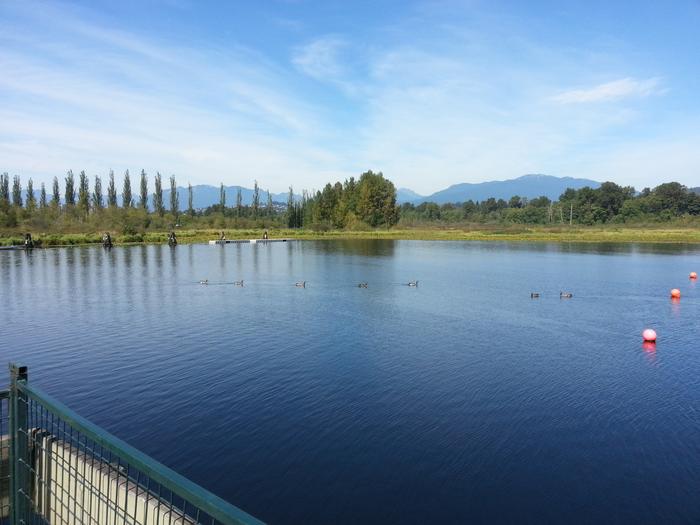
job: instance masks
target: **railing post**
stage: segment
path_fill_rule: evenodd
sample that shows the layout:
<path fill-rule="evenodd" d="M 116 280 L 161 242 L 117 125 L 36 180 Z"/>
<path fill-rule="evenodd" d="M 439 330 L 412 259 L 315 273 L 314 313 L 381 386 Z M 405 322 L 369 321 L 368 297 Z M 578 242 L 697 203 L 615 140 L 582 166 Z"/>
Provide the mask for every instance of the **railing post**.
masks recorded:
<path fill-rule="evenodd" d="M 26 383 L 28 378 L 27 367 L 10 364 L 10 396 L 9 400 L 10 448 L 10 459 L 11 521 L 12 525 L 17 525 L 27 522 L 28 515 L 27 510 L 31 495 L 29 471 L 27 400 L 26 394 L 20 391 L 19 387 L 20 383 Z"/>

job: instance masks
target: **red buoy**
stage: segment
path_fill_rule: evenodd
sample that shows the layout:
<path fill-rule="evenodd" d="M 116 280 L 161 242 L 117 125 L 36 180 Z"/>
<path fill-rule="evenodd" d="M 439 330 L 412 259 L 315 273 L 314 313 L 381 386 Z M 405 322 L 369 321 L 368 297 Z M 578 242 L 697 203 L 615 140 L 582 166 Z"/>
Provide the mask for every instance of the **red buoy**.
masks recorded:
<path fill-rule="evenodd" d="M 675 299 L 680 299 L 681 295 L 681 293 L 679 289 L 675 288 L 671 290 L 671 297 Z"/>
<path fill-rule="evenodd" d="M 697 279 L 697 272 L 693 271 L 691 273 L 690 271 L 689 277 L 692 281 L 693 280 Z"/>
<path fill-rule="evenodd" d="M 642 335 L 645 342 L 655 342 L 657 338 L 657 334 L 656 334 L 655 330 L 651 329 L 648 328 L 643 331 Z"/>

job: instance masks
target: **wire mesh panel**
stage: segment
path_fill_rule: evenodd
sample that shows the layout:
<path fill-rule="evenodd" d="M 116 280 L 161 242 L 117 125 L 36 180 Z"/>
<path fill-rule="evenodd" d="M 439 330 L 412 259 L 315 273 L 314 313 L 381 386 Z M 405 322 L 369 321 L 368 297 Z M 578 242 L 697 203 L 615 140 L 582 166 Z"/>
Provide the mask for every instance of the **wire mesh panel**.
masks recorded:
<path fill-rule="evenodd" d="M 11 451 L 14 456 L 14 470 L 10 473 L 13 523 L 71 525 L 178 525 L 201 524 L 205 525 L 261 523 L 239 509 L 227 503 L 84 419 L 47 395 L 28 385 L 25 381 L 17 381 L 12 390 L 8 408 L 14 411 L 8 421 L 11 435 L 16 436 Z"/>
<path fill-rule="evenodd" d="M 9 391 L 0 391 L 0 524 L 4 525 L 9 522 L 10 512 L 10 448 L 9 425 Z"/>

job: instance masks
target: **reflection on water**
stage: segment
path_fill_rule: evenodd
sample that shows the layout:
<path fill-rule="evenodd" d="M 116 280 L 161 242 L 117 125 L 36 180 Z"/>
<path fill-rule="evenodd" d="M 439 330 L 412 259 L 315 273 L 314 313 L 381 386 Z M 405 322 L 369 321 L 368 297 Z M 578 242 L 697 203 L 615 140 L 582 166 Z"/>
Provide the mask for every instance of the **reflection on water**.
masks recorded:
<path fill-rule="evenodd" d="M 698 515 L 696 489 L 700 484 L 696 407 L 700 406 L 699 289 L 687 276 L 697 265 L 699 249 L 691 246 L 389 241 L 296 242 L 267 244 L 195 245 L 73 248 L 0 253 L 0 362 L 15 360 L 30 366 L 31 380 L 120 437 L 265 520 L 276 523 L 450 523 L 537 522 L 694 522 Z M 641 331 L 649 326 L 660 334 L 657 345 L 641 344 Z M 681 287 L 682 302 L 669 302 L 669 289 Z M 571 300 L 559 300 L 561 290 L 574 293 Z M 229 284 L 243 278 L 244 288 Z M 417 278 L 419 288 L 404 285 Z M 293 286 L 305 279 L 307 288 Z"/>
<path fill-rule="evenodd" d="M 317 243 L 317 249 L 323 253 L 328 253 L 348 255 L 353 255 L 369 257 L 390 257 L 394 255 L 394 251 L 399 241 L 391 240 L 381 240 L 364 239 L 360 240 L 343 240 L 321 241 Z"/>

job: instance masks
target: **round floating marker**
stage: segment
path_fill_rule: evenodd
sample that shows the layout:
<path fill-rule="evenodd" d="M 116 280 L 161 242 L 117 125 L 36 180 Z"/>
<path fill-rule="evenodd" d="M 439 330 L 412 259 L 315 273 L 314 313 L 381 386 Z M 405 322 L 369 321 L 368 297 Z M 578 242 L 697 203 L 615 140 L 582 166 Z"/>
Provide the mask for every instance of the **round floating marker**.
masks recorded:
<path fill-rule="evenodd" d="M 657 338 L 657 335 L 654 329 L 645 329 L 642 334 L 644 342 L 655 342 Z"/>
<path fill-rule="evenodd" d="M 671 290 L 671 297 L 675 299 L 680 299 L 681 295 L 681 293 L 679 289 L 675 288 Z"/>
<path fill-rule="evenodd" d="M 693 280 L 697 279 L 697 272 L 693 271 L 689 273 L 689 278 Z"/>

